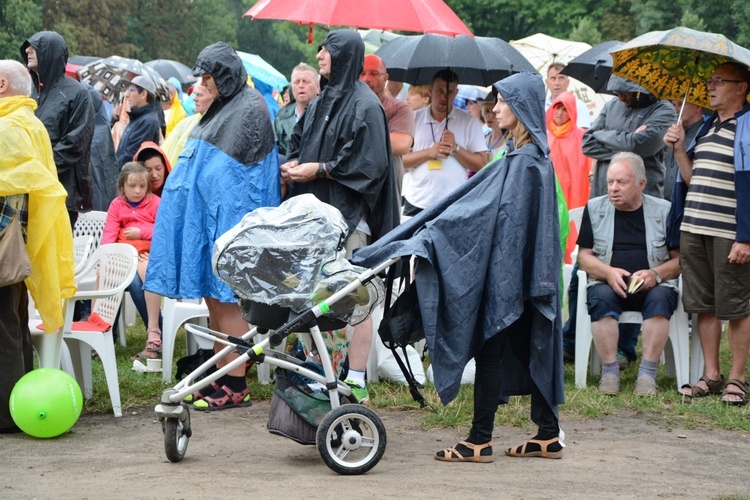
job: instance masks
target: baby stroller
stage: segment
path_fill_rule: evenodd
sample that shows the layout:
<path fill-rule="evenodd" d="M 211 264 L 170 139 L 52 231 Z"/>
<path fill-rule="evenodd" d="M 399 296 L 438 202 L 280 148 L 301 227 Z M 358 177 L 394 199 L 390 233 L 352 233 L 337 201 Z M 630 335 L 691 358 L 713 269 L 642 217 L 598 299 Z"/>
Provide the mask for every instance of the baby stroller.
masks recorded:
<path fill-rule="evenodd" d="M 321 331 L 337 329 L 363 321 L 384 298 L 385 290 L 378 274 L 400 259 L 396 258 L 371 269 L 353 267 L 343 256 L 342 247 L 347 227 L 339 211 L 309 195 L 302 195 L 289 200 L 278 207 L 258 209 L 246 215 L 240 223 L 217 240 L 214 247 L 212 264 L 215 274 L 228 285 L 238 297 L 244 319 L 255 327 L 238 338 L 195 325 L 185 325 L 191 333 L 227 346 L 170 389 L 165 390 L 155 411 L 164 433 L 166 455 L 171 462 L 179 462 L 184 458 L 192 432 L 189 408 L 182 400 L 245 362 L 269 364 L 276 367 L 277 381 L 287 383 L 281 390 L 277 382 L 268 430 L 306 444 L 315 444 L 325 464 L 339 474 L 351 475 L 365 473 L 375 466 L 382 457 L 386 446 L 386 431 L 380 418 L 369 408 L 358 404 L 349 386 L 338 379 Z M 282 344 L 291 333 L 296 333 L 309 348 L 305 361 L 272 348 Z M 286 412 L 282 419 L 305 419 L 313 435 L 301 436 L 292 430 L 271 426 L 271 421 L 280 422 L 274 412 Z M 285 394 L 290 394 L 289 379 L 314 405 L 300 410 Z M 217 361 L 234 351 L 240 354 L 238 358 L 215 372 L 207 374 Z M 270 333 L 262 342 L 252 344 L 252 340 L 258 333 Z"/>

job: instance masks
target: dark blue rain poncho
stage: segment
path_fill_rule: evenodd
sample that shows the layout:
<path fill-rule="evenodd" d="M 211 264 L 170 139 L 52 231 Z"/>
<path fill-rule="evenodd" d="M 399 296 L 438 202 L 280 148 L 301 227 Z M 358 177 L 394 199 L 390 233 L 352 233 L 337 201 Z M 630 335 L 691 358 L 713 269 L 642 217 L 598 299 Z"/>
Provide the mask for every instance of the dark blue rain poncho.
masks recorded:
<path fill-rule="evenodd" d="M 98 211 L 107 211 L 111 202 L 118 194 L 117 188 L 119 173 L 112 137 L 109 125 L 109 119 L 101 96 L 98 91 L 89 85 L 84 84 L 89 92 L 94 105 L 95 115 L 95 128 L 92 142 L 90 159 L 93 184 L 93 204 L 92 209 Z"/>
<path fill-rule="evenodd" d="M 227 44 L 219 42 L 204 49 L 198 57 L 193 72 L 196 76 L 211 74 L 220 94 L 192 131 L 175 165 L 166 180 L 157 217 L 144 289 L 173 298 L 190 298 L 211 297 L 223 302 L 235 302 L 235 296 L 228 286 L 216 278 L 211 267 L 213 245 L 216 239 L 239 222 L 246 213 L 263 206 L 277 206 L 280 202 L 280 177 L 272 127 L 265 101 L 258 91 L 247 86 L 247 74 L 237 53 Z"/>
<path fill-rule="evenodd" d="M 420 306 L 437 389 L 443 403 L 451 402 L 458 392 L 463 368 L 487 340 L 513 324 L 521 316 L 527 301 L 533 309 L 533 327 L 528 333 L 531 355 L 528 364 L 520 362 L 507 340 L 503 349 L 503 397 L 530 393 L 530 376 L 553 408 L 564 401 L 559 283 L 561 254 L 554 176 L 546 139 L 543 83 L 538 74 L 521 73 L 496 83 L 497 88 L 516 116 L 530 132 L 534 142 L 526 144 L 485 168 L 435 206 L 404 223 L 375 244 L 355 251 L 351 262 L 371 267 L 391 257 L 418 255 L 416 279 Z"/>

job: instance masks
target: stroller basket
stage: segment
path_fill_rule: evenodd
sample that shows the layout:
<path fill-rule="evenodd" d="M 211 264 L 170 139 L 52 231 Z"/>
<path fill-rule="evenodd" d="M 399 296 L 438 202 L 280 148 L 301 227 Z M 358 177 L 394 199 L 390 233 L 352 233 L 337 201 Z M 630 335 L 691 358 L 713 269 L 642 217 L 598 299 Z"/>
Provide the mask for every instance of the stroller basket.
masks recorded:
<path fill-rule="evenodd" d="M 276 305 L 271 305 L 253 301 L 246 299 L 240 299 L 239 305 L 243 315 L 243 319 L 250 324 L 266 330 L 275 330 L 284 324 L 289 320 L 291 309 Z M 347 324 L 346 322 L 322 316 L 317 321 L 319 328 L 324 331 L 336 330 L 344 328 Z M 294 329 L 295 333 L 309 332 L 309 326 L 301 326 L 300 328 Z"/>
<path fill-rule="evenodd" d="M 275 369 L 276 385 L 270 408 L 267 428 L 270 433 L 286 437 L 304 445 L 316 445 L 316 431 L 321 420 L 331 409 L 331 404 L 328 395 L 324 392 L 319 392 L 311 389 L 308 383 L 313 381 L 297 374 L 290 374 L 287 370 Z M 323 374 L 322 366 L 307 361 L 303 366 Z"/>

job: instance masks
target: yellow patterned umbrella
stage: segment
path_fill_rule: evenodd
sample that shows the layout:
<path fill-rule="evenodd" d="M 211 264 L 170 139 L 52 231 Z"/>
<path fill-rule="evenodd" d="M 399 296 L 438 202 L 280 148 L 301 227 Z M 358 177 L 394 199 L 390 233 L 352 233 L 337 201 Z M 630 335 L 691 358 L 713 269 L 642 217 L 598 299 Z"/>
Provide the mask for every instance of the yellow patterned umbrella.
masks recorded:
<path fill-rule="evenodd" d="M 649 90 L 656 98 L 668 100 L 684 100 L 709 109 L 709 98 L 706 81 L 717 67 L 726 62 L 738 62 L 750 67 L 750 51 L 734 43 L 723 35 L 696 31 L 682 26 L 670 30 L 650 32 L 635 38 L 611 53 L 614 62 L 612 73 L 635 82 Z"/>

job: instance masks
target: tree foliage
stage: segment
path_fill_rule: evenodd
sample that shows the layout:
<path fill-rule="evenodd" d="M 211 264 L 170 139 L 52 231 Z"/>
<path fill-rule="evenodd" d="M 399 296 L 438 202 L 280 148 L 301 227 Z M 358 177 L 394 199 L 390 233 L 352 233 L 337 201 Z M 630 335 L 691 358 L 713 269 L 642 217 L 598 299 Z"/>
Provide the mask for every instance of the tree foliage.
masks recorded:
<path fill-rule="evenodd" d="M 71 54 L 106 56 L 115 54 L 147 61 L 158 58 L 173 59 L 192 65 L 201 49 L 215 41 L 224 41 L 243 51 L 259 54 L 286 75 L 301 61 L 314 64 L 317 47 L 329 28 L 314 26 L 312 45 L 308 43 L 308 26 L 283 21 L 251 20 L 241 16 L 258 0 L 0 0 L 0 57 L 20 59 L 19 49 L 24 40 L 41 29 L 57 30 L 66 38 Z M 696 29 L 724 34 L 741 45 L 750 48 L 750 3 L 746 0 L 726 0 L 721 8 L 722 15 L 717 15 L 715 5 L 701 0 L 545 0 L 446 0 L 476 35 L 497 37 L 507 40 L 519 39 L 540 32 L 559 38 L 580 40 L 591 44 L 614 39 L 625 41 L 650 30 L 663 30 L 682 25 Z"/>

